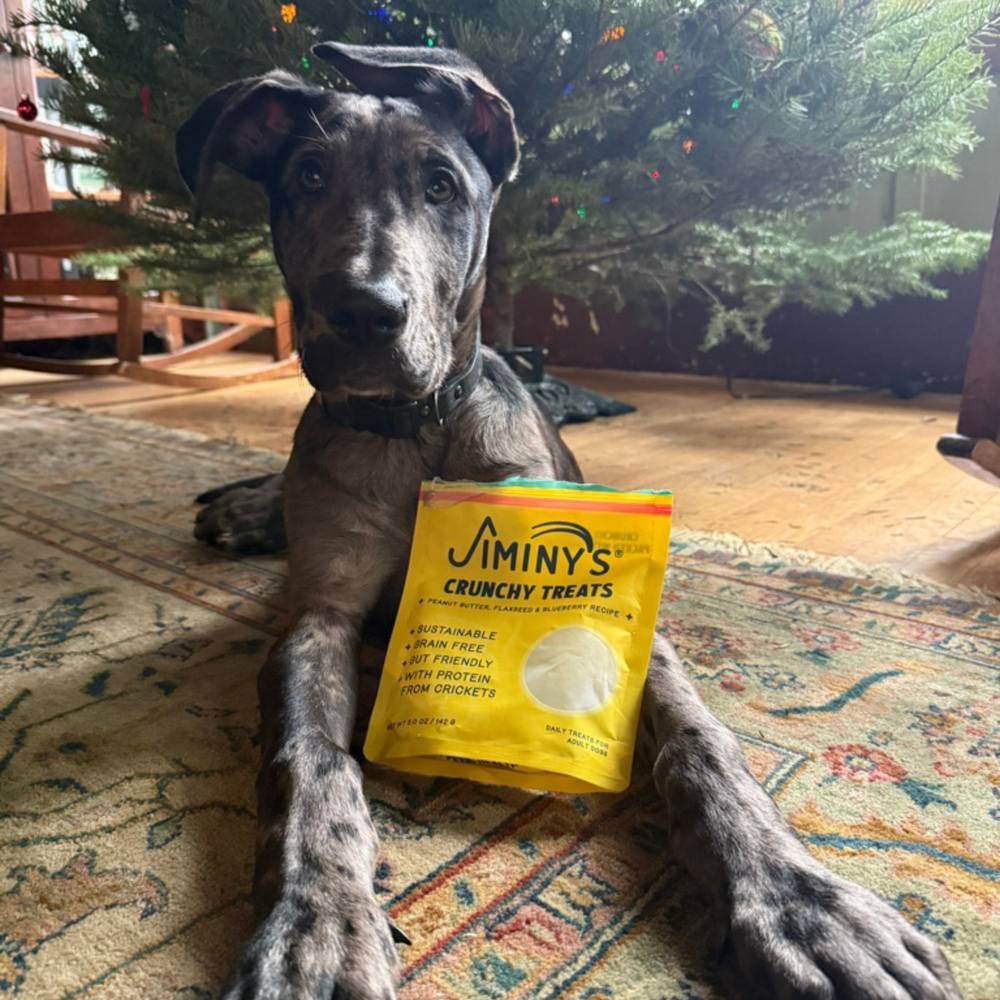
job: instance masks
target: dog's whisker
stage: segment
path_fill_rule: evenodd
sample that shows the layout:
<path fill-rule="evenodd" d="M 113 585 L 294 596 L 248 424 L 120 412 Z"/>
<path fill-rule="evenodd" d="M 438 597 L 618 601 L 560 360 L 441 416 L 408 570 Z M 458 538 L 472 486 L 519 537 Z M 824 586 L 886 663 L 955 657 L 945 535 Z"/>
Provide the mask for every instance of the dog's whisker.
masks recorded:
<path fill-rule="evenodd" d="M 329 135 L 326 131 L 315 110 L 310 110 L 310 117 L 325 139 L 329 140 Z"/>

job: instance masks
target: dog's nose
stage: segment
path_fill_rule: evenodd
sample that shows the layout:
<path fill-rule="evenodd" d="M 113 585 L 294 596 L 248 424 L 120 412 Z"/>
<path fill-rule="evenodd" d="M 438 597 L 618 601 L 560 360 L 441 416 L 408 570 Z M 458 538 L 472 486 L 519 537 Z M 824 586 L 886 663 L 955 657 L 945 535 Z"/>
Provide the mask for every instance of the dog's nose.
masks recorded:
<path fill-rule="evenodd" d="M 359 346 L 375 344 L 384 345 L 394 340 L 402 333 L 407 317 L 407 296 L 394 280 L 382 279 L 374 282 L 354 283 L 346 287 L 327 316 L 328 323 L 349 340 Z"/>

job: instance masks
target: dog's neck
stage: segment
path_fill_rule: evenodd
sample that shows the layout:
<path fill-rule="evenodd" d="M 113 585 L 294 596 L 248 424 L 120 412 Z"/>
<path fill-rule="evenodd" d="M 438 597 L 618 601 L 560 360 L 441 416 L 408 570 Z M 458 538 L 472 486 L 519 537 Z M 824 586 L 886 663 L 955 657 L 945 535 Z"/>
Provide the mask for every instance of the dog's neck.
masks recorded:
<path fill-rule="evenodd" d="M 478 320 L 469 358 L 431 393 L 419 399 L 396 402 L 378 402 L 366 397 L 350 396 L 334 410 L 329 408 L 321 394 L 320 399 L 328 419 L 356 430 L 373 433 L 383 438 L 398 439 L 416 439 L 426 425 L 442 426 L 450 416 L 465 403 L 482 376 L 483 363 L 480 326 Z"/>

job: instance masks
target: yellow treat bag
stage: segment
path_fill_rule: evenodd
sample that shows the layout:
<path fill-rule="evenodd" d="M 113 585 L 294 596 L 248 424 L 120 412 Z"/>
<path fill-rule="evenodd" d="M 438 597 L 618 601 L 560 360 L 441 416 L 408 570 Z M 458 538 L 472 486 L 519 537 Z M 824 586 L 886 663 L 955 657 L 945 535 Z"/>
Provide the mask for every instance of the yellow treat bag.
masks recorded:
<path fill-rule="evenodd" d="M 637 723 L 666 562 L 672 502 L 669 492 L 622 492 L 599 486 L 514 479 L 496 484 L 426 482 L 422 484 L 407 577 L 364 748 L 367 759 L 410 772 L 467 777 L 486 782 L 557 791 L 619 791 L 629 784 Z"/>

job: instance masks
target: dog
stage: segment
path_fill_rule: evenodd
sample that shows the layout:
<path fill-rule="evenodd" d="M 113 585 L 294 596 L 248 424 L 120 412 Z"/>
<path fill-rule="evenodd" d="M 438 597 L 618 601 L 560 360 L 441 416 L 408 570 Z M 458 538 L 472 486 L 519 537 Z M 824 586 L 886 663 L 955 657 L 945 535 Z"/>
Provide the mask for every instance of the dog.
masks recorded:
<path fill-rule="evenodd" d="M 471 61 L 454 51 L 322 44 L 315 48 L 359 93 L 332 92 L 280 71 L 232 84 L 207 99 L 177 134 L 180 170 L 200 206 L 214 166 L 221 162 L 265 186 L 270 200 L 274 251 L 287 285 L 304 372 L 316 392 L 303 414 L 284 476 L 245 481 L 203 495 L 195 535 L 232 551 L 288 549 L 293 624 L 272 649 L 258 679 L 262 726 L 254 900 L 257 926 L 223 995 L 230 1000 L 392 1000 L 398 976 L 397 931 L 377 904 L 372 884 L 379 844 L 363 796 L 361 767 L 349 753 L 357 706 L 359 643 L 367 621 L 391 622 L 402 589 L 420 483 L 426 479 L 496 481 L 511 477 L 582 481 L 577 463 L 548 418 L 498 356 L 478 343 L 490 215 L 503 185 L 518 171 L 519 145 L 511 107 Z M 663 843 L 706 891 L 724 934 L 719 967 L 730 970 L 734 993 L 760 1000 L 962 1000 L 940 949 L 868 891 L 835 876 L 813 860 L 746 768 L 737 740 L 705 709 L 668 642 L 657 634 L 652 647 L 640 730 L 668 816 Z"/>

